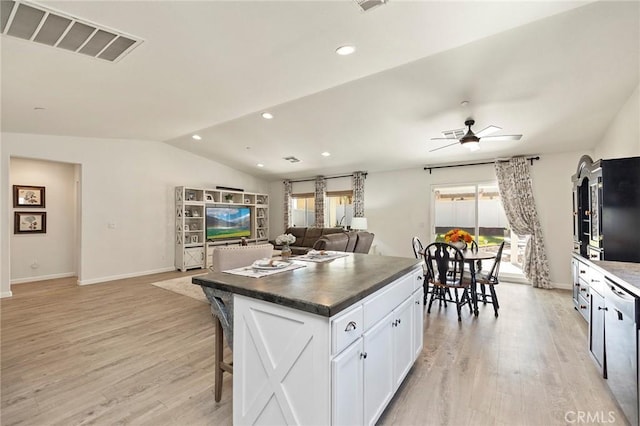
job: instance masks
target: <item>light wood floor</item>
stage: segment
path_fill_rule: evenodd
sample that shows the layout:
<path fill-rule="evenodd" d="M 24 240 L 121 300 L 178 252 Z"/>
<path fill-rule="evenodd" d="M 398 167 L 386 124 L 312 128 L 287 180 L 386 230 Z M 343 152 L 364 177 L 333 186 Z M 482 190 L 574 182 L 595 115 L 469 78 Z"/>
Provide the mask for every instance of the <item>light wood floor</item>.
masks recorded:
<path fill-rule="evenodd" d="M 156 425 L 231 425 L 231 376 L 226 375 L 221 403 L 215 403 L 213 397 L 213 326 L 208 304 L 152 286 L 151 282 L 173 278 L 182 274 L 174 272 L 80 287 L 71 278 L 12 286 L 13 298 L 1 300 L 1 425 L 143 424 Z M 436 307 L 425 318 L 425 349 L 379 422 L 384 425 L 558 425 L 575 423 L 577 412 L 612 413 L 618 426 L 627 423 L 587 353 L 586 324 L 572 307 L 570 292 L 536 290 L 524 285 L 501 284 L 497 289 L 502 305 L 501 316 L 496 319 L 490 306 L 482 307 L 478 318 L 470 317 L 467 310 L 459 324 L 454 309 L 440 310 Z"/>

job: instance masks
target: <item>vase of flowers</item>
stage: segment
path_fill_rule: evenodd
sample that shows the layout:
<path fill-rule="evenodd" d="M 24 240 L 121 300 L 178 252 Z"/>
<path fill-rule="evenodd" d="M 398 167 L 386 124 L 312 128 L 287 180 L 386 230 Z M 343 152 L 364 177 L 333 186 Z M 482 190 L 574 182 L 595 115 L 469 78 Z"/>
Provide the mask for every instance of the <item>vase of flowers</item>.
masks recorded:
<path fill-rule="evenodd" d="M 281 252 L 281 256 L 283 260 L 287 260 L 291 255 L 291 250 L 290 245 L 296 241 L 296 237 L 291 234 L 282 234 L 277 236 L 275 240 L 276 244 L 282 245 Z"/>
<path fill-rule="evenodd" d="M 446 242 L 455 246 L 462 251 L 466 248 L 467 244 L 473 242 L 473 237 L 467 232 L 460 229 L 456 228 L 451 230 L 446 233 L 444 238 Z"/>

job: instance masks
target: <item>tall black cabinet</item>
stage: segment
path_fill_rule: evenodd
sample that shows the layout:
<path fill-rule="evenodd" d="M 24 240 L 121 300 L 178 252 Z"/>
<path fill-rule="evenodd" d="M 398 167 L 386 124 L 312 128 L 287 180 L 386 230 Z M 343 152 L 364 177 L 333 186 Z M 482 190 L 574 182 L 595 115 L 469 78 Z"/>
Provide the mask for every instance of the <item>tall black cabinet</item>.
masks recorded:
<path fill-rule="evenodd" d="M 600 160 L 594 162 L 588 155 L 580 158 L 576 174 L 572 176 L 573 190 L 573 223 L 574 251 L 584 257 L 593 260 L 640 262 L 640 157 Z"/>

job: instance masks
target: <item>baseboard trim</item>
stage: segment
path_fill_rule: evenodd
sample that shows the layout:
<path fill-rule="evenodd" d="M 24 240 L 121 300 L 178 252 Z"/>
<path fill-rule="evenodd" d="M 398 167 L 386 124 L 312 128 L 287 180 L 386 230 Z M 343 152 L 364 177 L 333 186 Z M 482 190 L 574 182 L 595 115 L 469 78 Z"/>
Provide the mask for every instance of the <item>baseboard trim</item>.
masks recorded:
<path fill-rule="evenodd" d="M 41 281 L 53 279 L 73 277 L 77 275 L 75 272 L 68 272 L 66 273 L 54 274 L 42 276 L 30 277 L 15 279 L 11 280 L 10 283 L 11 285 Z"/>
<path fill-rule="evenodd" d="M 147 275 L 166 272 L 175 271 L 175 267 L 169 267 L 161 268 L 154 270 L 144 271 L 131 273 L 97 278 L 85 280 L 78 280 L 77 283 L 79 285 L 89 285 L 101 283 L 111 281 L 130 278 Z"/>
<path fill-rule="evenodd" d="M 0 293 L 0 298 L 12 297 L 12 292 L 10 291 L 6 291 L 8 292 L 4 292 Z"/>

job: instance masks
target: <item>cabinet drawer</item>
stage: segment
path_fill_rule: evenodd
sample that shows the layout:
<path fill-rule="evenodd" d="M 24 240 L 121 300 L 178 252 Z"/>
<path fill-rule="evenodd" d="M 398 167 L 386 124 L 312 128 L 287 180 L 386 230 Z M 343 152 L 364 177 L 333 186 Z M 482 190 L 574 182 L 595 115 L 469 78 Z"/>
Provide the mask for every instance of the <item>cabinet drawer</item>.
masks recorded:
<path fill-rule="evenodd" d="M 362 304 L 346 313 L 333 320 L 331 333 L 332 339 L 332 354 L 337 354 L 353 342 L 359 338 L 364 331 L 363 310 Z"/>
<path fill-rule="evenodd" d="M 589 322 L 590 304 L 589 300 L 590 300 L 589 296 L 588 295 L 584 296 L 581 293 L 578 298 L 577 309 L 587 322 Z"/>
<path fill-rule="evenodd" d="M 393 284 L 389 285 L 388 289 L 364 303 L 364 324 L 365 330 L 367 330 L 389 313 L 413 293 L 415 278 L 415 274 L 411 274 L 401 278 Z"/>

